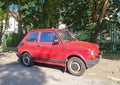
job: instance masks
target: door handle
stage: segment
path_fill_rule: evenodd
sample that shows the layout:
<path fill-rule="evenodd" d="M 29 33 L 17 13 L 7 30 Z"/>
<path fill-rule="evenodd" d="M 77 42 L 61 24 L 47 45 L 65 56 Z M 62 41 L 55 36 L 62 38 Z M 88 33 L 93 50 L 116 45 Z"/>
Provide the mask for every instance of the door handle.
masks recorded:
<path fill-rule="evenodd" d="M 40 47 L 40 45 L 37 45 L 37 47 Z"/>

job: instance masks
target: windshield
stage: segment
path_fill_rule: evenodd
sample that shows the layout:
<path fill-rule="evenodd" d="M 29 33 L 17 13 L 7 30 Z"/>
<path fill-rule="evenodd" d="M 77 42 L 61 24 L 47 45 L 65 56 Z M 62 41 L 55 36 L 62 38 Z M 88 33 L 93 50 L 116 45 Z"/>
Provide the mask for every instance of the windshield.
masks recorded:
<path fill-rule="evenodd" d="M 65 30 L 58 30 L 58 33 L 63 40 L 64 42 L 76 40 L 76 39 L 69 31 Z"/>

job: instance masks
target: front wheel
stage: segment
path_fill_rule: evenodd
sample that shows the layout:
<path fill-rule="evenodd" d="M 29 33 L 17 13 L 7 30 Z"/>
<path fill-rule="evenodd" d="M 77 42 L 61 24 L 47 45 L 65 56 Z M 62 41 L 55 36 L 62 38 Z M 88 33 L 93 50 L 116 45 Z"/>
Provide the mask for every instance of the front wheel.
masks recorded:
<path fill-rule="evenodd" d="M 25 52 L 22 56 L 22 61 L 23 65 L 28 67 L 33 65 L 33 62 L 31 57 L 30 54 L 26 53 Z"/>
<path fill-rule="evenodd" d="M 80 58 L 77 57 L 73 57 L 69 59 L 67 64 L 67 68 L 70 73 L 76 76 L 80 76 L 85 72 L 86 68 L 86 67 L 84 63 Z"/>

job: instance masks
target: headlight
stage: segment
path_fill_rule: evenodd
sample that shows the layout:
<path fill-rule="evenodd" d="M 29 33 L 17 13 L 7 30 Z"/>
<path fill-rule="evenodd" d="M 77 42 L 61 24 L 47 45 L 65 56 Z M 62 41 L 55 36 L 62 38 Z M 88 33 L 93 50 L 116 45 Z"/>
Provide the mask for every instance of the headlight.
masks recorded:
<path fill-rule="evenodd" d="M 94 51 L 91 51 L 91 56 L 95 55 L 94 54 Z"/>

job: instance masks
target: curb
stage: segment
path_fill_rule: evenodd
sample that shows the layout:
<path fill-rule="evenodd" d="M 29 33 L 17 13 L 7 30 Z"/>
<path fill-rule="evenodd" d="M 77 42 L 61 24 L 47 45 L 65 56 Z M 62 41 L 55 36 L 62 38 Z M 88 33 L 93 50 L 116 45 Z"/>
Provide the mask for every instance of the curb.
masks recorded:
<path fill-rule="evenodd" d="M 17 52 L 17 48 L 15 47 L 8 47 L 2 48 L 0 45 L 0 52 Z"/>

